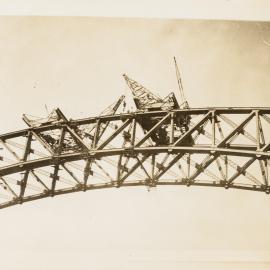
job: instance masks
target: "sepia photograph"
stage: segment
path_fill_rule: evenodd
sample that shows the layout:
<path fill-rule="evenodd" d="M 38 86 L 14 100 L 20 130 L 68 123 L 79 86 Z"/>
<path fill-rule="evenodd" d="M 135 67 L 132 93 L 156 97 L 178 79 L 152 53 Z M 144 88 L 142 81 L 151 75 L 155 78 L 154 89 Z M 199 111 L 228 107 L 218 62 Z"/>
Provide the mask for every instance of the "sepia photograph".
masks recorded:
<path fill-rule="evenodd" d="M 0 187 L 1 269 L 10 270 L 87 270 L 138 270 L 186 269 L 191 270 L 263 270 L 270 269 L 270 236 L 268 230 L 270 226 L 270 45 L 270 24 L 267 20 L 253 19 L 170 16 L 155 16 L 136 15 L 93 15 L 61 13 L 51 14 L 34 12 L 14 14 L 9 5 L 7 14 L 0 13 L 0 90 L 1 94 L 0 157 Z"/>

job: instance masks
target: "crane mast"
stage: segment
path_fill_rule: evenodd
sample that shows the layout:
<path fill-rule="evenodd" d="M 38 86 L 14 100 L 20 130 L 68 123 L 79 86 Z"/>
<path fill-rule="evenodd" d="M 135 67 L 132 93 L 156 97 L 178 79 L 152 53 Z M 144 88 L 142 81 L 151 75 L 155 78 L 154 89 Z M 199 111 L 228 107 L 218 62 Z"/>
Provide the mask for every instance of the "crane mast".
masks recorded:
<path fill-rule="evenodd" d="M 132 93 L 134 102 L 136 107 L 138 111 L 163 111 L 171 110 L 188 109 L 189 106 L 184 94 L 182 83 L 178 66 L 174 56 L 174 60 L 179 90 L 180 91 L 181 101 L 180 106 L 173 92 L 169 93 L 165 98 L 162 98 L 152 92 L 145 87 L 129 77 L 125 73 L 123 76 L 128 86 Z M 183 112 L 183 114 L 178 114 L 178 116 L 173 118 L 173 127 L 171 127 L 171 120 L 169 119 L 165 120 L 161 126 L 156 131 L 151 134 L 151 138 L 153 142 L 157 145 L 164 145 L 168 143 L 170 136 L 170 132 L 173 132 L 173 136 L 178 137 L 180 136 L 189 130 L 190 121 L 190 117 Z M 152 117 L 146 121 L 142 119 L 139 122 L 143 130 L 147 132 L 153 128 L 162 118 L 160 117 Z M 185 140 L 188 145 L 192 143 L 192 139 L 193 138 L 189 137 Z"/>
<path fill-rule="evenodd" d="M 177 80 L 180 94 L 181 98 L 181 102 L 180 107 L 185 108 L 183 109 L 189 108 L 189 105 L 186 99 L 184 92 L 181 78 L 179 69 L 177 63 L 176 59 L 174 56 L 174 61 L 176 73 Z"/>

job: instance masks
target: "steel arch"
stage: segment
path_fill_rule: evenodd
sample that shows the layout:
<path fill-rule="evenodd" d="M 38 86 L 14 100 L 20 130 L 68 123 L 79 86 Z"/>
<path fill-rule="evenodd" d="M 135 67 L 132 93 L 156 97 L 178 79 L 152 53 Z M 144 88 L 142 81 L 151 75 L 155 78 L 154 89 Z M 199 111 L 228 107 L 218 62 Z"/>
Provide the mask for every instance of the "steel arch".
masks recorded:
<path fill-rule="evenodd" d="M 130 113 L 113 114 L 74 120 L 68 120 L 61 111 L 57 109 L 58 118 L 36 126 L 32 125 L 25 129 L 0 135 L 0 184 L 1 208 L 34 200 L 73 192 L 104 188 L 131 186 L 143 186 L 152 187 L 162 185 L 208 186 L 270 192 L 268 176 L 270 151 L 270 108 L 227 108 L 196 108 L 155 111 L 138 111 Z M 178 117 L 188 116 L 191 120 L 189 129 L 182 133 L 174 129 Z M 162 144 L 158 144 L 153 141 L 153 136 L 162 131 L 166 129 L 166 141 Z M 146 131 L 141 128 L 141 122 L 153 119 L 157 122 Z"/>

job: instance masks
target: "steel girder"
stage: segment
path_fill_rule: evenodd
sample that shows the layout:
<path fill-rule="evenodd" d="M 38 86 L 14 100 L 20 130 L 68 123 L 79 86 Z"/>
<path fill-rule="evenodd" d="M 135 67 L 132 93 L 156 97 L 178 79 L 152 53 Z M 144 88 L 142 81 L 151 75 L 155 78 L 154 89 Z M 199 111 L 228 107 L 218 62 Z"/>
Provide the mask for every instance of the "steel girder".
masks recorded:
<path fill-rule="evenodd" d="M 45 123 L 22 130 L 0 135 L 0 208 L 38 199 L 72 192 L 103 188 L 129 186 L 142 186 L 153 187 L 161 185 L 211 186 L 216 187 L 244 189 L 269 193 L 270 189 L 268 177 L 270 153 L 270 108 L 201 108 L 179 110 L 125 113 L 114 115 L 108 115 L 75 120 L 68 120 L 58 108 L 59 117 L 57 121 Z M 189 116 L 191 120 L 189 129 L 183 133 L 178 131 L 175 122 L 182 115 Z M 166 143 L 158 145 L 153 142 L 152 135 L 162 128 L 166 129 L 167 139 Z M 141 121 L 147 121 L 153 119 L 157 120 L 149 130 L 143 130 L 140 125 Z"/>

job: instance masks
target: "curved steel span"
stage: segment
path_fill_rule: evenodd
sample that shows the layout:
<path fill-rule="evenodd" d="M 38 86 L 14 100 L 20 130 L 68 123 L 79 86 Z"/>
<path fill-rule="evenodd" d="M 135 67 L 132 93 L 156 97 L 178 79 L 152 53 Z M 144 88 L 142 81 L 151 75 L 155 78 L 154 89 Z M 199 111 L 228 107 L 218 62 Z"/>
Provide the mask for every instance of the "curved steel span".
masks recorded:
<path fill-rule="evenodd" d="M 173 93 L 162 100 L 134 81 L 125 76 L 128 85 L 132 91 L 137 110 L 133 112 L 118 111 L 125 107 L 125 101 L 123 96 L 99 116 L 75 120 L 68 120 L 60 109 L 56 109 L 45 119 L 34 119 L 24 114 L 23 119 L 28 125 L 26 129 L 0 135 L 0 208 L 6 207 L 30 201 L 62 194 L 93 189 L 134 186 L 142 186 L 153 187 L 161 185 L 175 185 L 220 187 L 228 189 L 232 188 L 259 191 L 270 193 L 269 179 L 270 137 L 270 108 L 190 108 L 185 100 L 184 106 L 178 105 Z"/>
<path fill-rule="evenodd" d="M 246 189 L 269 193 L 268 172 L 270 152 L 270 143 L 268 139 L 270 128 L 270 108 L 207 108 L 203 109 L 188 109 L 165 111 L 137 112 L 102 116 L 68 121 L 58 108 L 57 111 L 58 119 L 22 130 L 0 135 L 1 149 L 0 185 L 1 189 L 1 208 L 37 199 L 73 192 L 101 188 L 145 185 L 151 187 L 161 185 L 191 185 Z M 190 118 L 190 128 L 183 133 L 176 134 L 175 123 L 183 116 Z M 166 139 L 162 145 L 154 142 L 155 135 L 163 132 L 166 126 Z M 157 122 L 146 133 L 141 126 L 141 122 L 152 122 L 154 118 Z"/>

